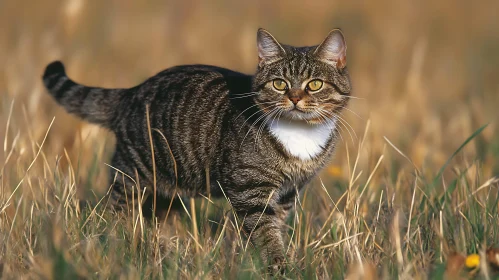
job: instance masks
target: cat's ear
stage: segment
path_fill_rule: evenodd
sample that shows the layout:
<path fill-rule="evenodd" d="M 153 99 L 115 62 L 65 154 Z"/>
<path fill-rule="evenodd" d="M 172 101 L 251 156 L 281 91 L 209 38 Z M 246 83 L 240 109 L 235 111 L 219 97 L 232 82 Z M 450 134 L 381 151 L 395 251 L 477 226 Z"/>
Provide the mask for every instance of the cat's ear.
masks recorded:
<path fill-rule="evenodd" d="M 325 62 L 334 66 L 338 69 L 343 69 L 346 65 L 346 54 L 347 46 L 343 35 L 340 29 L 333 29 L 328 35 L 325 39 L 316 49 L 314 53 L 320 60 Z"/>
<path fill-rule="evenodd" d="M 257 34 L 257 42 L 259 61 L 259 66 L 277 61 L 283 58 L 286 53 L 284 49 L 270 33 L 264 29 L 260 28 Z"/>

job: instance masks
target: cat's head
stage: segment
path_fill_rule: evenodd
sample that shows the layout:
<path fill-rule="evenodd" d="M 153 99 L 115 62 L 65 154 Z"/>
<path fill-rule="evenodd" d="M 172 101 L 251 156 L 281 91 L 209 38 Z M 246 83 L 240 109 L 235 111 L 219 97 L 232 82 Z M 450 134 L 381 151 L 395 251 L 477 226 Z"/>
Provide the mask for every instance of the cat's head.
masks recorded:
<path fill-rule="evenodd" d="M 346 54 L 347 46 L 342 32 L 338 29 L 332 30 L 320 45 L 311 47 L 294 47 L 281 44 L 267 31 L 260 28 L 257 35 L 257 41 L 259 60 L 258 68 L 253 81 L 254 100 L 260 109 L 269 118 L 276 118 L 305 121 L 309 123 L 321 123 L 333 118 L 347 103 L 351 89 L 349 77 L 346 67 Z"/>

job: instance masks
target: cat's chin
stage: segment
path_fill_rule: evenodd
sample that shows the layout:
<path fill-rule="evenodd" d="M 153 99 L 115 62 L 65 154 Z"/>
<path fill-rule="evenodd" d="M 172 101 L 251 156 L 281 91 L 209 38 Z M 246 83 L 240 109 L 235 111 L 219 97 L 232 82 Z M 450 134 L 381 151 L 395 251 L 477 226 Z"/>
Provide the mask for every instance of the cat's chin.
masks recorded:
<path fill-rule="evenodd" d="M 325 123 L 323 122 L 327 121 L 323 118 L 317 116 L 317 114 L 302 111 L 298 109 L 293 109 L 289 111 L 282 115 L 282 119 L 286 119 L 290 121 L 296 122 L 300 122 L 312 125 Z"/>

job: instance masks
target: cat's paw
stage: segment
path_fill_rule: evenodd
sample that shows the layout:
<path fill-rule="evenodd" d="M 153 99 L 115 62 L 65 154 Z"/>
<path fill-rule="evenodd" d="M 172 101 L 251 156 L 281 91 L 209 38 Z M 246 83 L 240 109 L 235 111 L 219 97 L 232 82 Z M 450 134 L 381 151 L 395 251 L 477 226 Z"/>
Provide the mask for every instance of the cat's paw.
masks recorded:
<path fill-rule="evenodd" d="M 283 275 L 285 271 L 286 266 L 286 262 L 284 257 L 282 256 L 277 256 L 275 257 L 274 257 L 268 266 L 268 272 L 272 275 Z"/>

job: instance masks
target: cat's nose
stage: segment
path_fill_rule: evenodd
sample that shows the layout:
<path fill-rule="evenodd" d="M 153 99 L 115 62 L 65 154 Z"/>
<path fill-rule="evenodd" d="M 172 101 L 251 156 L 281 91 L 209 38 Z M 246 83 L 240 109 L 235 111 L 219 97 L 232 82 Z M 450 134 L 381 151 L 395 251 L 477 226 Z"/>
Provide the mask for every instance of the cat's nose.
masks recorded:
<path fill-rule="evenodd" d="M 291 97 L 289 98 L 293 103 L 295 106 L 301 99 L 301 97 Z"/>

